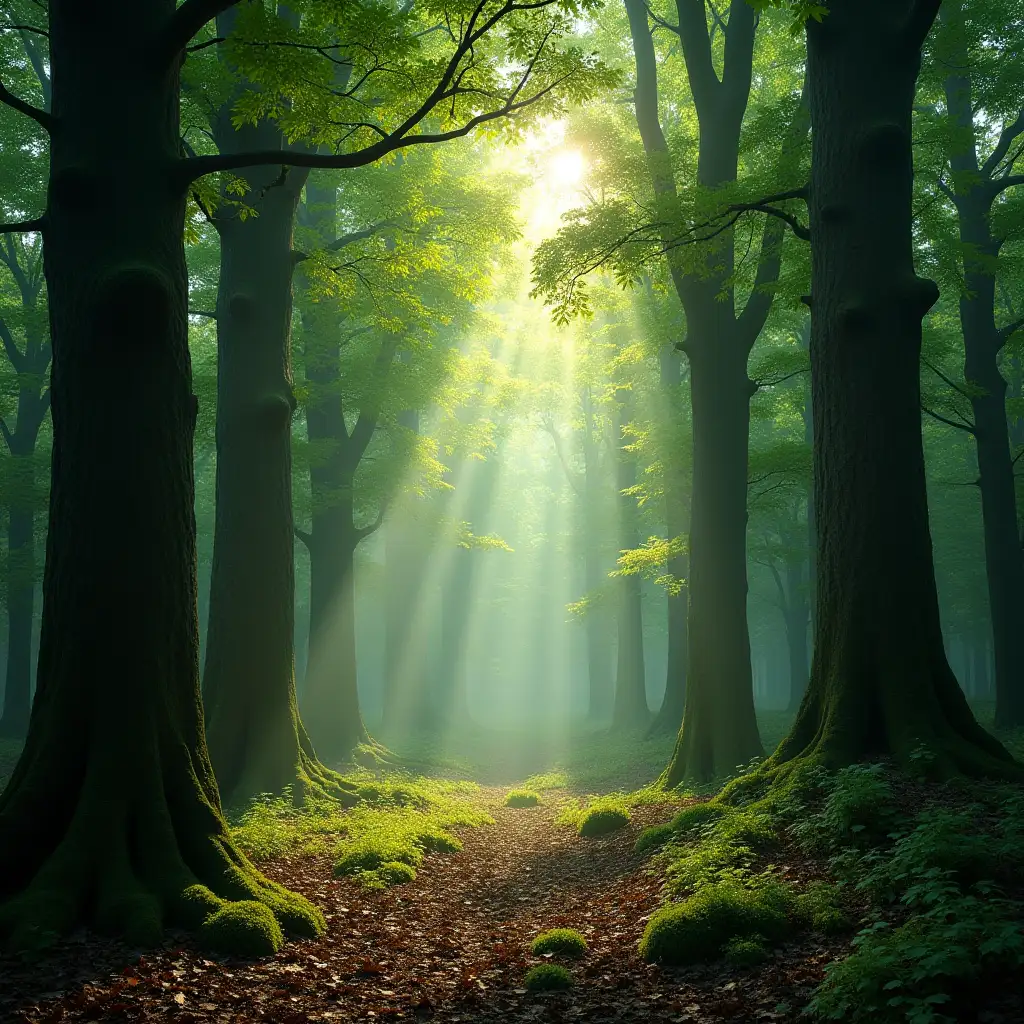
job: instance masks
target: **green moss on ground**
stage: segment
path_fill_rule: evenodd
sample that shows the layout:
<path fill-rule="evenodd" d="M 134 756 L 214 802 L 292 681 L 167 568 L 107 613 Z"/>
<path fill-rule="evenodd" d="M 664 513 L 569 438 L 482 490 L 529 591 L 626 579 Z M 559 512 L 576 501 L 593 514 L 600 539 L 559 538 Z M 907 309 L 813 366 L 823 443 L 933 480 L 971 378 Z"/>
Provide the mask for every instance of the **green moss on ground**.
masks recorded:
<path fill-rule="evenodd" d="M 514 808 L 528 808 L 538 806 L 541 802 L 541 797 L 537 792 L 527 789 L 520 788 L 512 790 L 507 794 L 504 802 L 506 806 Z"/>
<path fill-rule="evenodd" d="M 748 937 L 736 937 L 728 941 L 724 948 L 724 957 L 731 965 L 739 967 L 751 967 L 756 966 L 768 959 L 770 952 L 769 945 L 764 937 L 756 934 Z"/>
<path fill-rule="evenodd" d="M 576 930 L 565 928 L 555 928 L 542 933 L 535 938 L 531 945 L 531 951 L 536 955 L 544 955 L 549 954 L 566 957 L 581 957 L 587 952 L 587 944 L 583 935 Z"/>
<path fill-rule="evenodd" d="M 605 796 L 592 798 L 586 803 L 572 803 L 563 809 L 557 820 L 558 823 L 572 826 L 583 837 L 595 837 L 605 835 L 623 828 L 630 821 L 629 800 L 622 794 L 610 794 Z"/>
<path fill-rule="evenodd" d="M 527 973 L 524 980 L 525 987 L 529 990 L 537 992 L 566 990 L 572 987 L 573 981 L 570 972 L 560 965 L 545 963 L 533 967 Z"/>

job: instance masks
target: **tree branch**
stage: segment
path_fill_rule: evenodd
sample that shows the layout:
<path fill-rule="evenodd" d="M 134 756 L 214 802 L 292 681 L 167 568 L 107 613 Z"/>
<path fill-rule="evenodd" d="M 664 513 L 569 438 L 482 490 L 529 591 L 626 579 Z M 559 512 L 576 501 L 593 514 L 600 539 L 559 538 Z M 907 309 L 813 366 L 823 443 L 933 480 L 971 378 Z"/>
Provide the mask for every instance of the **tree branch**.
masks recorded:
<path fill-rule="evenodd" d="M 561 436 L 552 422 L 544 421 L 542 425 L 544 430 L 549 433 L 552 438 L 555 450 L 567 480 L 572 490 L 579 497 L 583 496 L 577 473 L 572 470 L 568 463 L 565 453 Z"/>
<path fill-rule="evenodd" d="M 935 412 L 922 404 L 921 408 L 924 413 L 939 422 L 971 434 L 976 436 L 976 428 L 972 425 L 965 423 L 961 423 L 947 418 Z"/>
<path fill-rule="evenodd" d="M 991 178 L 995 173 L 999 165 L 1006 156 L 1015 140 L 1024 132 L 1024 108 L 1013 122 L 1004 128 L 995 148 L 981 168 L 981 172 L 985 178 Z"/>
<path fill-rule="evenodd" d="M 4 319 L 0 316 L 0 338 L 7 356 L 16 372 L 20 374 L 24 369 L 24 357 L 17 346 Z"/>
<path fill-rule="evenodd" d="M 322 248 L 325 252 L 336 252 L 350 244 L 373 236 L 385 228 L 393 226 L 398 222 L 390 221 L 384 221 L 370 225 L 366 228 L 343 235 Z M 295 265 L 310 258 L 311 255 L 300 250 L 293 250 L 292 258 Z"/>
<path fill-rule="evenodd" d="M 998 331 L 998 335 L 999 347 L 1002 348 L 1016 332 L 1024 328 L 1024 316 L 1006 325 Z"/>
<path fill-rule="evenodd" d="M 357 539 L 357 543 L 376 532 L 383 524 L 385 513 L 385 503 L 381 501 L 378 512 L 373 522 L 363 527 L 355 529 L 355 534 Z"/>
<path fill-rule="evenodd" d="M 219 15 L 237 4 L 237 0 L 187 0 L 176 9 L 166 27 L 159 45 L 160 58 L 168 62 L 185 50 L 192 38 Z"/>
<path fill-rule="evenodd" d="M 301 541 L 308 551 L 312 551 L 313 538 L 310 534 L 297 527 L 293 527 L 294 536 Z"/>
<path fill-rule="evenodd" d="M 15 233 L 26 233 L 46 230 L 45 215 L 34 219 L 25 221 L 0 224 L 0 234 Z"/>
<path fill-rule="evenodd" d="M 381 403 L 375 398 L 362 409 L 352 430 L 347 448 L 346 459 L 350 471 L 354 472 L 366 451 L 378 424 Z M 390 369 L 398 344 L 397 339 L 390 338 L 382 344 L 375 361 L 374 371 L 375 383 L 382 384 Z"/>
<path fill-rule="evenodd" d="M 678 26 L 691 91 L 699 118 L 713 116 L 714 106 L 721 85 L 714 67 L 712 48 L 707 23 L 705 0 L 676 0 Z"/>
<path fill-rule="evenodd" d="M 0 416 L 0 433 L 7 445 L 9 452 L 13 455 L 13 441 L 11 433 L 4 419 Z"/>
<path fill-rule="evenodd" d="M 202 317 L 214 320 L 218 320 L 218 314 L 212 311 L 189 309 L 187 314 L 190 316 Z"/>
<path fill-rule="evenodd" d="M 990 197 L 994 199 L 1007 190 L 1020 185 L 1024 185 L 1024 175 L 1006 175 L 1000 178 L 996 178 L 991 180 L 987 187 Z"/>
<path fill-rule="evenodd" d="M 47 132 L 53 132 L 54 118 L 48 113 L 21 99 L 10 92 L 0 80 L 0 101 L 17 111 L 34 120 Z"/>
<path fill-rule="evenodd" d="M 968 392 L 936 367 L 928 360 L 922 357 L 921 362 L 933 372 L 937 376 L 962 396 L 970 401 L 971 396 Z"/>

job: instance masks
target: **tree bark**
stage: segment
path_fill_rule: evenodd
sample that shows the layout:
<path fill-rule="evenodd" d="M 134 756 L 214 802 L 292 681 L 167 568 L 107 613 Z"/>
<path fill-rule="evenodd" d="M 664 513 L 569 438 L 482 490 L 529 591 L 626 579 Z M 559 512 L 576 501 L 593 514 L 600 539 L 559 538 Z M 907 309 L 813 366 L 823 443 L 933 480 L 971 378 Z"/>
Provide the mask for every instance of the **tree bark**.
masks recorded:
<path fill-rule="evenodd" d="M 292 504 L 291 423 L 295 403 L 290 366 L 294 216 L 306 173 L 274 166 L 245 172 L 248 191 L 243 198 L 256 212 L 243 219 L 228 206 L 214 219 L 222 242 L 217 305 L 218 369 L 216 512 L 204 679 L 207 735 L 211 757 L 226 804 L 240 804 L 260 793 L 279 793 L 288 788 L 297 802 L 312 794 L 347 797 L 350 788 L 320 764 L 298 714 L 294 673 L 294 528 Z M 278 126 L 268 122 L 236 129 L 231 122 L 234 97 L 219 110 L 213 133 L 221 153 L 284 147 Z M 230 34 L 234 16 L 222 15 L 217 24 L 220 35 Z"/>
<path fill-rule="evenodd" d="M 805 561 L 802 557 L 798 559 L 792 555 L 787 559 L 785 581 L 787 600 L 785 614 L 790 685 L 787 706 L 790 711 L 797 712 L 806 691 L 809 674 L 807 642 L 808 636 L 809 610 L 808 598 L 803 569 Z"/>
<path fill-rule="evenodd" d="M 648 723 L 649 713 L 646 692 L 641 581 L 639 575 L 622 575 L 616 579 L 617 627 L 618 643 L 612 728 L 617 731 L 634 729 Z M 636 485 L 636 457 L 622 447 L 629 442 L 624 433 L 630 417 L 630 391 L 620 392 L 617 411 L 618 436 L 615 451 L 616 480 L 618 495 L 618 537 L 621 551 L 639 548 L 636 497 L 625 492 Z"/>
<path fill-rule="evenodd" d="M 17 948 L 36 946 L 86 923 L 134 943 L 157 943 L 164 923 L 196 927 L 226 899 L 254 899 L 268 905 L 289 929 L 312 935 L 324 932 L 324 918 L 312 905 L 262 877 L 232 844 L 204 740 L 199 682 L 192 443 L 197 405 L 192 392 L 186 321 L 188 281 L 182 245 L 186 198 L 180 185 L 177 53 L 164 65 L 155 57 L 174 14 L 175 0 L 120 1 L 86 9 L 71 0 L 51 0 L 49 24 L 55 130 L 52 136 L 44 265 L 51 311 L 53 459 L 37 693 L 24 752 L 0 801 L 0 935 Z"/>
<path fill-rule="evenodd" d="M 947 661 L 943 647 L 929 530 L 920 408 L 921 321 L 938 296 L 936 285 L 915 275 L 912 238 L 913 165 L 911 120 L 921 48 L 939 0 L 835 0 L 822 24 L 809 21 L 807 75 L 812 108 L 813 142 L 810 210 L 812 238 L 812 360 L 815 506 L 818 531 L 816 639 L 810 686 L 792 730 L 773 757 L 774 764 L 808 756 L 831 768 L 882 755 L 908 766 L 918 748 L 927 748 L 936 773 L 1002 774 L 1015 769 L 1011 757 L 975 721 Z"/>
<path fill-rule="evenodd" d="M 959 306 L 965 353 L 964 376 L 970 384 L 981 493 L 987 579 L 995 659 L 996 724 L 1000 729 L 1024 725 L 1024 649 L 1016 635 L 1024 618 L 1024 552 L 1019 541 L 1014 472 L 1006 411 L 1007 384 L 998 367 L 998 357 L 1005 341 L 996 324 L 996 279 L 992 269 L 998 258 L 1002 243 L 993 235 L 989 218 L 996 195 L 991 178 L 981 172 L 976 146 L 971 79 L 964 73 L 948 75 L 944 84 L 948 115 L 953 127 L 950 160 L 955 186 L 954 202 L 958 216 L 964 277 Z M 965 52 L 951 54 L 954 64 L 965 68 L 969 60 Z"/>

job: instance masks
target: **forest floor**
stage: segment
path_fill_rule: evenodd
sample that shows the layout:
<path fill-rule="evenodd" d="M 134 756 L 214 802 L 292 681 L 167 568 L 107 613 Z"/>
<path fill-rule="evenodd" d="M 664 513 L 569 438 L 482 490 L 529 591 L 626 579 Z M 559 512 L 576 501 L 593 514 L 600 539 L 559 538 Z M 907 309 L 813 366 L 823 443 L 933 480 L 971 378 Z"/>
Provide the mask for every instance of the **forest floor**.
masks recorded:
<path fill-rule="evenodd" d="M 642 828 L 672 816 L 675 805 L 638 806 L 628 827 L 607 837 L 586 839 L 555 820 L 566 793 L 549 792 L 539 808 L 514 809 L 503 806 L 505 787 L 480 790 L 478 800 L 494 818 L 494 824 L 463 830 L 461 852 L 429 856 L 413 882 L 370 894 L 351 878 L 334 879 L 330 857 L 285 857 L 260 865 L 268 875 L 314 899 L 327 913 L 329 934 L 318 942 L 290 942 L 278 956 L 250 962 L 209 958 L 180 935 L 161 950 L 141 952 L 85 935 L 76 936 L 35 963 L 0 958 L 0 1020 L 19 1024 L 82 1021 L 275 1022 L 428 1020 L 459 1022 L 581 1021 L 650 1022 L 787 1021 L 820 979 L 823 965 L 838 954 L 814 941 L 792 944 L 756 970 L 732 969 L 722 964 L 676 971 L 645 964 L 636 948 L 647 919 L 660 903 L 660 879 L 632 848 Z M 588 938 L 588 952 L 573 970 L 576 984 L 568 993 L 534 994 L 522 987 L 527 968 L 545 959 L 530 954 L 530 943 L 539 932 L 558 926 L 576 928 Z"/>

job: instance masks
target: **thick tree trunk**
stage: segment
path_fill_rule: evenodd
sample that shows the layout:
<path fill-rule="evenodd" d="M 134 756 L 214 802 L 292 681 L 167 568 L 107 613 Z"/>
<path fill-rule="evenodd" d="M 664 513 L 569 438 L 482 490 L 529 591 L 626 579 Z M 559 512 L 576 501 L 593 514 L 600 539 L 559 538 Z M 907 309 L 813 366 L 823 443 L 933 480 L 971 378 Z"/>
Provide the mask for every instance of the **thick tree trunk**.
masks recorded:
<path fill-rule="evenodd" d="M 690 366 L 694 441 L 691 510 L 689 611 L 690 655 L 683 725 L 665 782 L 672 787 L 684 778 L 708 779 L 728 774 L 762 752 L 754 707 L 747 619 L 746 512 L 749 400 L 753 387 L 746 372 L 747 346 L 730 345 L 715 329 L 714 315 L 732 315 L 713 307 L 721 305 L 712 301 L 709 319 L 703 323 L 692 317 L 690 329 L 716 338 L 716 343 L 691 349 Z"/>
<path fill-rule="evenodd" d="M 616 596 L 618 645 L 612 726 L 613 730 L 629 730 L 648 723 L 649 713 L 646 694 L 646 677 L 644 653 L 641 581 L 639 575 L 625 575 L 616 579 Z M 618 438 L 615 450 L 619 519 L 619 546 L 623 551 L 639 547 L 636 497 L 625 492 L 636 485 L 636 463 L 634 454 L 621 447 L 629 442 L 623 433 L 631 415 L 626 400 L 621 399 L 618 410 Z"/>
<path fill-rule="evenodd" d="M 785 614 L 789 671 L 788 710 L 795 712 L 801 704 L 807 685 L 809 674 L 807 645 L 809 616 L 808 596 L 803 573 L 803 559 L 797 560 L 791 557 L 786 566 L 786 582 L 787 602 Z"/>
<path fill-rule="evenodd" d="M 7 589 L 8 643 L 3 712 L 0 722 L 0 737 L 21 739 L 27 734 L 31 701 L 31 673 L 35 576 L 34 514 L 31 508 L 13 507 L 9 513 L 8 538 L 8 585 Z"/>
<path fill-rule="evenodd" d="M 812 366 L 815 450 L 815 501 L 818 532 L 818 581 L 815 654 L 808 692 L 792 730 L 775 755 L 776 764 L 807 755 L 832 767 L 886 754 L 907 765 L 917 747 L 929 748 L 938 773 L 998 774 L 1014 767 L 1001 745 L 977 725 L 944 655 L 929 530 L 920 408 L 921 320 L 937 298 L 937 288 L 914 273 L 912 234 L 913 167 L 911 117 L 923 38 L 939 2 L 875 0 L 835 0 L 822 24 L 809 21 L 807 71 L 812 108 L 813 146 L 810 211 L 812 234 Z"/>
<path fill-rule="evenodd" d="M 667 593 L 667 624 L 668 638 L 666 684 L 663 701 L 649 729 L 649 735 L 665 735 L 677 733 L 682 723 L 685 705 L 686 679 L 688 656 L 688 585 L 684 585 L 679 593 Z M 665 516 L 667 537 L 671 540 L 686 533 L 686 509 L 680 479 L 670 466 L 666 471 L 665 500 Z M 680 361 L 676 352 L 667 349 L 660 354 L 660 382 L 672 407 L 681 382 Z M 688 559 L 684 554 L 669 560 L 667 570 L 675 579 L 686 580 L 689 572 Z"/>
<path fill-rule="evenodd" d="M 69 0 L 49 4 L 55 130 L 51 147 L 45 258 L 53 344 L 52 411 L 54 442 L 38 685 L 25 749 L 0 802 L 0 934 L 16 947 L 38 945 L 85 922 L 138 943 L 158 942 L 164 922 L 196 928 L 224 899 L 254 899 L 269 905 L 288 927 L 311 935 L 323 932 L 323 917 L 311 904 L 261 877 L 231 843 L 204 739 L 199 685 L 192 443 L 195 419 L 186 323 L 188 282 L 183 249 L 185 194 L 179 178 L 178 54 L 161 67 L 158 40 L 174 13 L 174 0 L 118 1 L 87 9 Z"/>
<path fill-rule="evenodd" d="M 279 793 L 288 788 L 297 801 L 312 793 L 344 797 L 349 789 L 319 763 L 298 714 L 294 673 L 294 546 L 292 500 L 291 423 L 295 403 L 291 378 L 292 240 L 295 212 L 305 174 L 274 167 L 247 172 L 248 200 L 258 213 L 242 219 L 229 206 L 216 220 L 221 242 L 221 262 L 217 304 L 218 370 L 216 512 L 204 679 L 208 745 L 225 803 L 239 804 L 260 793 Z M 268 123 L 234 130 L 230 106 L 223 107 L 216 121 L 214 135 L 222 152 L 279 148 L 283 142 L 276 126 Z M 230 32 L 230 19 L 222 18 L 222 35 Z"/>

